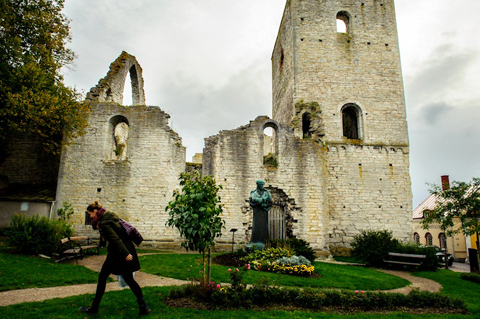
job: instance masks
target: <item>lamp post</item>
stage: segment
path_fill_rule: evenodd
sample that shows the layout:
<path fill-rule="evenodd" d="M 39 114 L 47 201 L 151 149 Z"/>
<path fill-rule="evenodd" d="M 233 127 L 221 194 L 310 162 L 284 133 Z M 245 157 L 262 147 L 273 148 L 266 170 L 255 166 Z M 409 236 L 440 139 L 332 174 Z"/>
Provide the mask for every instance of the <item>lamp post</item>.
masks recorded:
<path fill-rule="evenodd" d="M 233 228 L 229 231 L 232 232 L 232 254 L 234 250 L 234 242 L 235 244 L 234 239 L 234 235 L 237 230 L 238 229 Z"/>

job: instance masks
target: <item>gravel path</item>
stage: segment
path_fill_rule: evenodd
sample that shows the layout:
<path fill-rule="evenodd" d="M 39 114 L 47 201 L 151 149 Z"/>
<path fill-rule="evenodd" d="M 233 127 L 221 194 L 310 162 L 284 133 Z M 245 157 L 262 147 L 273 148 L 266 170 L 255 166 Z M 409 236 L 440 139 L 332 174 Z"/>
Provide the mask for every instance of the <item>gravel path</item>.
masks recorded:
<path fill-rule="evenodd" d="M 64 286 L 45 288 L 36 288 L 16 290 L 0 292 L 0 306 L 6 306 L 26 302 L 32 302 L 84 294 L 94 294 L 96 289 L 96 284 L 81 284 L 83 285 Z M 432 280 L 416 277 L 411 275 L 407 272 L 402 271 L 382 270 L 378 270 L 380 271 L 403 278 L 411 282 L 411 285 L 398 289 L 390 290 L 387 292 L 394 292 L 407 293 L 413 289 L 426 290 L 432 292 L 438 292 L 443 287 L 438 283 Z M 140 271 L 135 273 L 135 278 L 141 287 L 154 286 L 163 286 L 184 285 L 186 281 L 152 275 Z M 78 261 L 78 264 L 86 267 L 94 271 L 99 272 L 106 256 L 90 256 Z M 117 281 L 107 284 L 106 291 L 110 291 L 121 290 Z M 115 280 L 117 276 L 112 276 Z"/>

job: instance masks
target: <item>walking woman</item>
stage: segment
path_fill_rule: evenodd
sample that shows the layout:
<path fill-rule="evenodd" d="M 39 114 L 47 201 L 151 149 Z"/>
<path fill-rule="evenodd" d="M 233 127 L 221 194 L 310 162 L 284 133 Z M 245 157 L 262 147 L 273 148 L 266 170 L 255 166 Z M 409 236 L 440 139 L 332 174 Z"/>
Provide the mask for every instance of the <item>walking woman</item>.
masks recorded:
<path fill-rule="evenodd" d="M 101 235 L 108 243 L 107 249 L 108 253 L 105 261 L 100 272 L 95 297 L 90 307 L 81 307 L 80 310 L 86 313 L 93 314 L 98 313 L 100 303 L 105 291 L 107 279 L 111 274 L 118 275 L 122 275 L 125 281 L 135 295 L 140 309 L 140 315 L 147 315 L 151 311 L 145 302 L 141 288 L 134 279 L 133 273 L 139 270 L 140 266 L 136 251 L 133 243 L 119 222 L 119 218 L 115 213 L 107 212 L 97 201 L 87 207 L 87 211 L 92 219 L 92 227 L 99 230 Z"/>

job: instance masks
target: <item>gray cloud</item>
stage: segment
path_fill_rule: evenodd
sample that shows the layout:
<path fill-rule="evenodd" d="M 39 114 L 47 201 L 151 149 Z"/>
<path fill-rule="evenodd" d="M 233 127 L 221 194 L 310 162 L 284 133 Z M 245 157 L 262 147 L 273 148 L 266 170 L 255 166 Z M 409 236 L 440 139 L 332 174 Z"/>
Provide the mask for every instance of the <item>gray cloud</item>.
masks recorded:
<path fill-rule="evenodd" d="M 429 104 L 421 108 L 421 109 L 420 113 L 423 120 L 423 121 L 429 125 L 433 125 L 438 124 L 439 120 L 440 120 L 446 116 L 448 116 L 449 110 L 450 112 L 453 108 L 447 104 L 443 102 L 438 102 L 440 103 L 435 103 Z"/>

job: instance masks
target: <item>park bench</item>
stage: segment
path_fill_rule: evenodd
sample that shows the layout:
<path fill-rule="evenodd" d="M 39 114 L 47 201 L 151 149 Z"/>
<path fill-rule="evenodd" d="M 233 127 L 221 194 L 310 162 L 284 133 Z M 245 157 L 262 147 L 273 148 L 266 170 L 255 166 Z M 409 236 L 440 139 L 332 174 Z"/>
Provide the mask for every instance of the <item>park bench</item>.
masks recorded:
<path fill-rule="evenodd" d="M 413 254 L 409 254 L 399 253 L 389 252 L 388 255 L 388 259 L 383 259 L 384 263 L 388 264 L 392 264 L 410 266 L 422 266 L 426 259 L 426 255 Z"/>
<path fill-rule="evenodd" d="M 83 259 L 83 257 L 88 250 L 96 250 L 96 254 L 99 255 L 100 251 L 100 247 L 98 243 L 93 241 L 87 236 L 77 236 L 75 237 L 69 237 L 61 239 L 61 246 L 58 254 L 59 258 L 55 261 L 59 262 L 63 260 L 71 258 L 75 258 L 77 265 L 78 263 L 78 258 Z"/>

